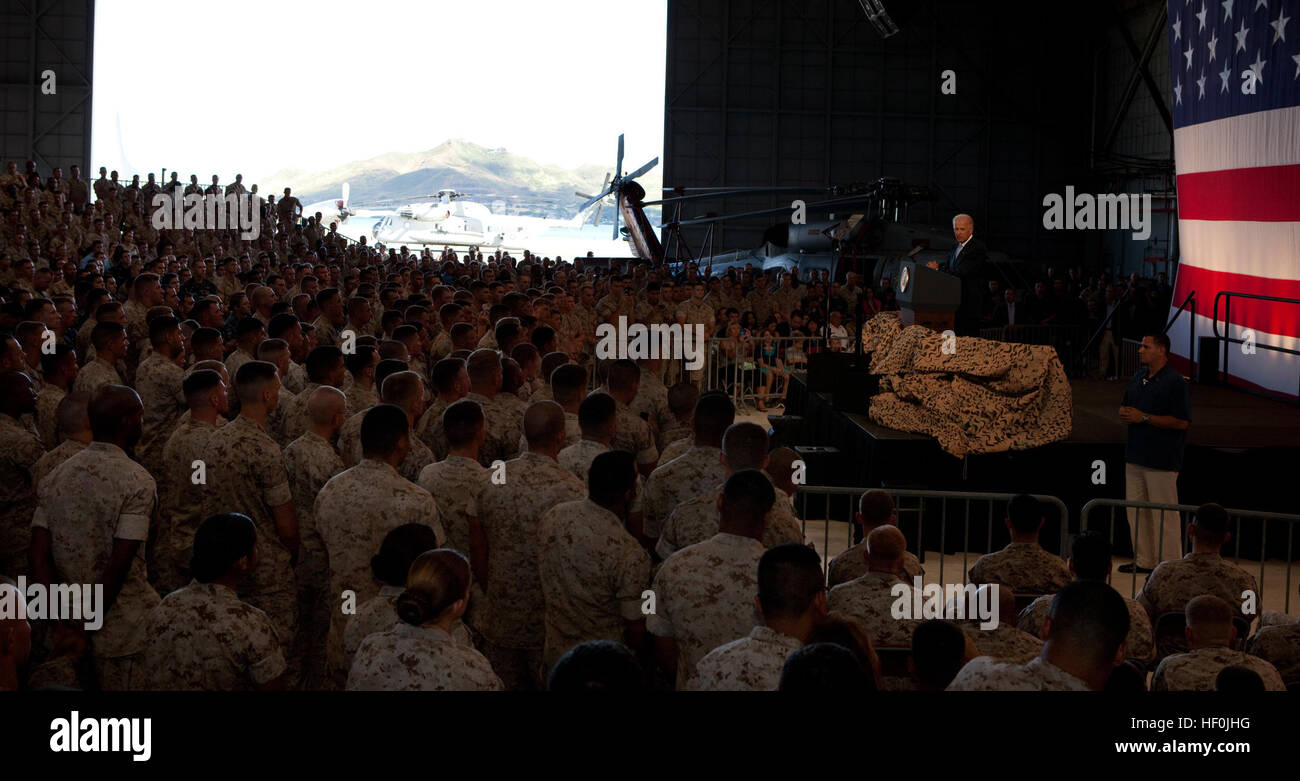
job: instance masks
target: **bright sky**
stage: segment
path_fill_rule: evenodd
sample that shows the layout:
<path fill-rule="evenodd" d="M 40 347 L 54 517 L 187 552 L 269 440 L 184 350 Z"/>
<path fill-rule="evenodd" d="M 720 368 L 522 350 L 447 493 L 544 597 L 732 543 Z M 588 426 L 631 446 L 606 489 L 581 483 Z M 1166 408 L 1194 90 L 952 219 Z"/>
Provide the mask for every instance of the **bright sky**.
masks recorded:
<path fill-rule="evenodd" d="M 206 5 L 172 0 L 101 0 L 97 1 L 91 179 L 102 164 L 125 178 L 162 168 L 197 174 L 205 184 L 215 172 L 225 184 L 239 171 L 250 184 L 286 167 L 317 171 L 391 152 L 418 152 L 457 137 L 566 167 L 587 163 L 613 166 L 618 133 L 626 133 L 625 171 L 662 153 L 667 0 L 419 0 L 314 0 L 304 3 L 275 0 L 224 0 Z"/>

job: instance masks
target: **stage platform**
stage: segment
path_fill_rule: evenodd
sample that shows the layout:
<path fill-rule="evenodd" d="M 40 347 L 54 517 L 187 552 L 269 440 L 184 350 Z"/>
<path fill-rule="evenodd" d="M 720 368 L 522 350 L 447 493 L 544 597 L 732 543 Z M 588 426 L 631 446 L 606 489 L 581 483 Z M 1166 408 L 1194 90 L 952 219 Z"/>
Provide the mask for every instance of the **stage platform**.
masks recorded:
<path fill-rule="evenodd" d="M 1124 426 L 1116 417 L 1126 385 L 1124 381 L 1073 380 L 1073 427 L 1069 439 L 1028 450 L 952 457 L 928 436 L 899 431 L 873 423 L 866 414 L 847 413 L 835 408 L 828 393 L 809 393 L 804 378 L 793 378 L 784 413 L 802 418 L 778 431 L 779 445 L 833 447 L 834 453 L 807 451 L 808 485 L 822 485 L 1045 494 L 1060 497 L 1069 509 L 1071 532 L 1080 528 L 1079 509 L 1092 498 L 1124 499 Z M 1191 384 L 1192 422 L 1178 483 L 1180 502 L 1193 505 L 1214 501 L 1228 507 L 1286 513 L 1300 513 L 1300 407 L 1229 388 Z M 1116 530 L 1117 554 L 1126 553 L 1127 523 L 1121 520 Z M 1286 539 L 1276 539 L 1270 528 L 1269 555 L 1284 555 Z M 1242 549 L 1259 551 L 1259 537 L 1243 530 Z M 1105 464 L 1105 483 L 1096 483 L 1098 460 Z M 1043 542 L 1051 548 L 1059 534 L 1052 530 Z M 995 528 L 995 540 L 1006 535 Z"/>

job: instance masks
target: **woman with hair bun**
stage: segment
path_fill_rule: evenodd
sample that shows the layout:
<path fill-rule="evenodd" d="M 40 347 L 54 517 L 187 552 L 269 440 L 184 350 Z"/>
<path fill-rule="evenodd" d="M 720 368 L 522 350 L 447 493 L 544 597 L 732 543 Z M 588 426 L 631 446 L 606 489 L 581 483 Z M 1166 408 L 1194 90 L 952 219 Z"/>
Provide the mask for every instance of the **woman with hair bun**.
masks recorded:
<path fill-rule="evenodd" d="M 471 578 L 469 561 L 461 554 L 449 548 L 425 551 L 415 559 L 408 572 L 405 589 L 396 599 L 394 605 L 400 621 L 390 630 L 365 637 L 356 653 L 347 680 L 347 690 L 422 691 L 480 691 L 501 690 L 503 686 L 487 659 L 476 650 L 456 642 L 450 633 L 466 609 Z"/>
<path fill-rule="evenodd" d="M 439 547 L 435 531 L 422 524 L 405 524 L 390 531 L 385 537 L 378 554 L 371 559 L 371 570 L 382 585 L 379 595 L 361 604 L 349 621 L 344 636 L 345 667 L 349 668 L 362 641 L 371 634 L 386 632 L 400 621 L 396 608 L 396 601 L 405 589 L 407 574 L 420 554 Z M 474 647 L 471 635 L 461 619 L 453 622 L 450 634 L 454 641 L 468 647 Z"/>

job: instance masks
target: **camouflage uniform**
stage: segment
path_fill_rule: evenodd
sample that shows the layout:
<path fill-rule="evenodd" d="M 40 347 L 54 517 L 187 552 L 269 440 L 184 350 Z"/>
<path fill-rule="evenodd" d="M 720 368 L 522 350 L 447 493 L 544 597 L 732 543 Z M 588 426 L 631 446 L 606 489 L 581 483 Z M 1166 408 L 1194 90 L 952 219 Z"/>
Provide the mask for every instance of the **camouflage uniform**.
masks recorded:
<path fill-rule="evenodd" d="M 488 610 L 477 626 L 489 643 L 485 650 L 508 689 L 531 688 L 529 680 L 537 674 L 545 638 L 545 604 L 540 580 L 537 541 L 539 522 L 545 514 L 558 504 L 583 498 L 586 494 L 585 486 L 556 462 L 545 456 L 530 452 L 505 463 L 505 484 L 487 486 L 480 500 L 480 517 L 488 547 L 488 581 L 486 587 Z"/>
<path fill-rule="evenodd" d="M 377 596 L 358 606 L 356 615 L 351 617 L 344 635 L 344 656 L 346 664 L 349 669 L 362 642 L 371 635 L 387 632 L 393 629 L 395 625 L 402 623 L 396 611 L 395 601 L 405 591 L 402 586 L 382 585 Z M 453 642 L 467 648 L 474 648 L 473 641 L 462 620 L 453 621 L 450 633 Z"/>
<path fill-rule="evenodd" d="M 1286 684 L 1300 683 L 1300 623 L 1288 625 L 1265 626 L 1249 639 L 1247 650 L 1250 654 L 1266 661 L 1275 667 Z"/>
<path fill-rule="evenodd" d="M 378 394 L 371 388 L 364 388 L 354 382 L 345 394 L 345 399 L 348 407 L 353 410 L 367 410 L 379 404 L 380 400 Z"/>
<path fill-rule="evenodd" d="M 203 520 L 205 486 L 193 484 L 195 471 L 192 465 L 194 460 L 203 460 L 208 440 L 218 426 L 195 420 L 187 410 L 166 440 L 162 457 L 163 468 L 159 478 L 159 535 L 155 541 L 150 570 L 151 581 L 164 594 L 183 586 L 189 578 L 189 569 L 194 536 Z M 225 420 L 218 415 L 218 422 Z"/>
<path fill-rule="evenodd" d="M 541 518 L 538 528 L 538 558 L 541 586 L 545 600 L 545 648 L 543 660 L 547 669 L 553 666 L 566 651 L 583 642 L 602 640 L 623 642 L 625 622 L 641 620 L 641 596 L 650 581 L 650 559 L 646 552 L 626 530 L 622 521 L 612 512 L 587 498 L 557 505 Z"/>
<path fill-rule="evenodd" d="M 500 691 L 504 686 L 487 659 L 477 651 L 459 644 L 447 633 L 435 627 L 418 627 L 401 622 L 387 632 L 371 635 L 362 641 L 348 675 L 346 689 L 352 690 L 423 691 Z"/>
<path fill-rule="evenodd" d="M 482 409 L 485 420 L 485 438 L 479 454 L 479 463 L 485 467 L 490 467 L 493 461 L 500 460 L 507 461 L 514 458 L 519 454 L 518 441 L 522 431 L 522 420 L 515 415 L 513 411 L 494 399 L 490 399 L 478 393 L 470 393 L 464 398 L 478 403 Z"/>
<path fill-rule="evenodd" d="M 676 683 L 678 690 L 689 689 L 695 677 L 697 662 L 715 648 L 748 635 L 754 626 L 763 624 L 753 602 L 757 592 L 758 563 L 765 549 L 758 540 L 728 533 L 720 533 L 705 542 L 683 549 L 664 562 L 654 578 L 655 612 L 647 616 L 647 629 L 656 636 L 675 638 L 679 649 Z"/>
<path fill-rule="evenodd" d="M 241 415 L 227 425 L 210 433 L 203 452 L 207 473 L 207 484 L 201 489 L 204 496 L 202 517 L 231 512 L 243 513 L 253 520 L 259 537 L 258 552 L 259 561 L 240 593 L 241 598 L 265 612 L 272 622 L 286 655 L 291 653 L 297 618 L 297 594 L 291 559 L 293 555 L 280 540 L 271 509 L 291 502 L 292 496 L 280 449 L 259 423 Z"/>
<path fill-rule="evenodd" d="M 865 540 L 847 549 L 832 559 L 828 567 L 828 587 L 831 588 L 862 576 L 869 570 L 865 559 L 866 545 Z M 906 582 L 913 583 L 915 578 L 924 576 L 925 571 L 918 558 L 908 550 L 903 553 L 903 566 Z"/>
<path fill-rule="evenodd" d="M 34 434 L 11 416 L 0 412 L 0 572 L 16 575 L 26 573 L 32 518 L 37 504 L 36 485 L 33 481 L 32 470 L 46 452 Z"/>
<path fill-rule="evenodd" d="M 842 612 L 860 620 L 874 646 L 910 647 L 912 633 L 920 621 L 894 618 L 892 614 L 892 607 L 898 599 L 914 600 L 912 588 L 891 573 L 877 572 L 868 572 L 861 577 L 835 587 L 828 593 L 828 606 L 830 610 Z M 902 584 L 906 589 L 901 597 L 894 595 L 894 588 Z"/>
<path fill-rule="evenodd" d="M 57 409 L 59 404 L 67 395 L 64 390 L 54 385 L 46 383 L 37 394 L 36 416 L 37 430 L 41 443 L 48 449 L 54 448 L 57 444 Z"/>
<path fill-rule="evenodd" d="M 1026 664 L 1039 655 L 1043 645 L 1043 641 L 999 617 L 999 625 L 989 629 L 982 629 L 978 620 L 964 620 L 957 623 L 976 645 L 979 655 L 1019 664 Z"/>
<path fill-rule="evenodd" d="M 331 606 L 335 598 L 329 591 L 329 569 L 325 546 L 317 527 L 313 513 L 315 500 L 322 487 L 334 476 L 344 471 L 345 466 L 331 444 L 310 430 L 285 447 L 283 453 L 301 539 L 300 557 L 295 569 L 299 616 L 300 620 L 292 656 L 294 668 L 304 673 L 303 688 L 317 688 L 324 675 L 324 649 L 328 633 Z"/>
<path fill-rule="evenodd" d="M 1220 597 L 1233 607 L 1235 614 L 1251 622 L 1254 617 L 1242 614 L 1243 593 L 1247 591 L 1259 594 L 1255 576 L 1217 554 L 1192 552 L 1179 559 L 1161 563 L 1149 576 L 1137 598 L 1146 609 L 1153 621 L 1163 614 L 1171 612 L 1182 612 L 1193 597 L 1206 594 Z"/>
<path fill-rule="evenodd" d="M 479 517 L 479 505 L 483 492 L 491 488 L 488 470 L 474 460 L 460 456 L 450 455 L 443 460 L 425 465 L 416 482 L 436 498 L 439 506 L 440 518 L 447 537 L 440 539 L 440 546 L 458 551 L 469 558 L 471 553 L 468 519 Z M 478 615 L 485 607 L 486 596 L 479 582 L 471 582 L 468 608 L 463 618 L 472 626 L 477 626 Z"/>
<path fill-rule="evenodd" d="M 66 583 L 99 583 L 102 577 L 116 538 L 141 542 L 129 566 L 116 600 L 103 618 L 103 626 L 92 635 L 91 646 L 102 689 L 113 691 L 131 689 L 132 668 L 145 646 L 148 613 L 161 601 L 146 578 L 145 543 L 156 504 L 155 480 L 115 444 L 95 442 L 57 467 L 42 484 L 32 526 L 47 529 L 52 538 L 51 555 L 56 573 Z"/>
<path fill-rule="evenodd" d="M 72 388 L 74 392 L 83 391 L 91 394 L 100 387 L 106 385 L 122 385 L 123 381 L 121 376 L 113 365 L 99 358 L 95 358 L 84 365 L 77 373 Z"/>
<path fill-rule="evenodd" d="M 675 421 L 668 405 L 668 392 L 666 387 L 658 376 L 642 367 L 638 393 L 629 406 L 638 418 L 643 413 L 647 413 L 658 435 L 656 442 L 661 449 L 666 442 L 663 438 L 663 434 Z"/>
<path fill-rule="evenodd" d="M 428 492 L 406 480 L 387 463 L 368 458 L 328 481 L 316 496 L 313 512 L 316 528 L 325 546 L 328 562 L 331 604 L 346 590 L 355 592 L 357 604 L 377 595 L 379 587 L 370 567 L 371 558 L 377 554 L 387 533 L 404 524 L 416 523 L 431 527 L 440 542 L 445 537 L 436 503 Z M 343 634 L 350 617 L 331 607 L 327 659 L 327 665 L 334 675 L 341 674 Z"/>
<path fill-rule="evenodd" d="M 449 448 L 442 425 L 442 417 L 449 404 L 440 397 L 434 396 L 417 422 L 414 431 L 415 435 L 431 450 L 436 460 L 446 459 Z"/>
<path fill-rule="evenodd" d="M 256 359 L 254 355 L 239 347 L 234 350 L 227 358 L 224 362 L 227 370 L 228 375 L 233 383 L 240 367 Z"/>
<path fill-rule="evenodd" d="M 169 594 L 148 616 L 148 639 L 143 653 L 144 682 L 141 688 L 178 691 L 247 691 L 268 683 L 285 673 L 286 663 L 275 630 L 266 614 L 240 599 L 232 589 L 215 583 L 203 584 L 193 580 L 189 585 Z"/>
<path fill-rule="evenodd" d="M 701 659 L 697 665 L 697 675 L 692 688 L 701 691 L 777 691 L 784 663 L 789 655 L 804 644 L 797 638 L 782 634 L 766 626 L 755 626 L 748 636 L 716 648 Z"/>
<path fill-rule="evenodd" d="M 72 456 L 86 449 L 88 444 L 80 441 L 68 439 L 42 456 L 31 469 L 31 479 L 32 485 L 38 488 L 42 480 L 58 467 Z"/>
<path fill-rule="evenodd" d="M 669 442 L 662 450 L 658 464 L 659 468 L 663 466 L 683 455 L 694 446 L 694 436 L 693 432 L 689 430 L 685 430 L 684 435 L 677 439 Z"/>
<path fill-rule="evenodd" d="M 1148 663 L 1155 660 L 1156 653 L 1151 622 L 1145 610 L 1137 600 L 1124 597 L 1129 610 L 1130 628 L 1126 639 L 1127 647 L 1127 657 Z M 1041 636 L 1044 619 L 1048 616 L 1054 595 L 1044 595 L 1036 599 L 1022 610 L 1018 618 L 1018 627 L 1036 638 Z"/>
<path fill-rule="evenodd" d="M 435 337 L 430 348 L 430 359 L 431 363 L 435 363 L 443 358 L 447 357 L 452 352 L 453 344 L 448 331 L 443 331 Z"/>
<path fill-rule="evenodd" d="M 625 316 L 631 321 L 634 317 L 635 304 L 632 297 L 620 293 L 617 297 L 611 292 L 600 299 L 595 306 L 595 311 L 600 323 L 610 323 L 617 324 L 619 316 Z"/>
<path fill-rule="evenodd" d="M 652 431 L 648 423 L 640 418 L 637 412 L 628 405 L 618 402 L 616 406 L 616 432 L 611 443 L 614 449 L 627 450 L 635 455 L 638 465 L 654 464 L 660 459 Z"/>
<path fill-rule="evenodd" d="M 1247 653 L 1221 646 L 1200 648 L 1186 653 L 1175 654 L 1162 660 L 1155 671 L 1151 687 L 1151 691 L 1212 691 L 1218 674 L 1225 667 L 1234 665 L 1246 667 L 1259 674 L 1267 691 L 1285 691 L 1285 686 L 1277 669 L 1267 661 Z"/>
<path fill-rule="evenodd" d="M 265 428 L 270 435 L 282 449 L 291 441 L 285 438 L 285 413 L 295 402 L 297 395 L 282 385 L 279 391 L 276 409 L 269 412 L 265 424 Z"/>
<path fill-rule="evenodd" d="M 340 429 L 338 435 L 338 451 L 345 465 L 349 467 L 355 466 L 363 460 L 363 450 L 360 438 L 361 428 L 365 414 L 372 408 L 368 408 L 351 416 Z M 436 460 L 434 454 L 424 442 L 416 436 L 411 436 L 409 451 L 398 467 L 399 475 L 412 482 L 417 482 L 422 469 Z"/>
<path fill-rule="evenodd" d="M 288 389 L 295 395 L 299 394 L 308 382 L 306 371 L 303 365 L 292 361 L 290 361 L 288 370 L 282 379 L 283 387 Z"/>
<path fill-rule="evenodd" d="M 161 476 L 163 469 L 162 460 L 164 447 L 171 431 L 182 414 L 188 410 L 182 386 L 185 371 L 172 360 L 165 357 L 160 353 L 153 352 L 140 363 L 136 376 L 136 389 L 142 401 L 144 412 L 141 438 L 135 450 L 137 460 L 156 476 Z"/>
<path fill-rule="evenodd" d="M 658 538 L 662 524 L 679 504 L 702 493 L 713 490 L 717 485 L 725 480 L 726 471 L 721 461 L 721 451 L 718 447 L 693 445 L 680 457 L 656 469 L 647 479 L 643 531 L 647 537 Z"/>
<path fill-rule="evenodd" d="M 720 483 L 711 491 L 707 491 L 679 504 L 663 524 L 656 551 L 661 559 L 665 559 L 681 549 L 708 539 L 719 532 L 720 520 L 717 501 L 724 487 Z M 767 514 L 762 539 L 765 548 L 771 548 L 784 543 L 803 543 L 802 523 L 794 514 L 790 503 L 782 500 L 782 494 L 777 490 L 777 499 Z"/>
<path fill-rule="evenodd" d="M 1059 557 L 1049 553 L 1036 543 L 1011 542 L 1002 550 L 980 556 L 969 572 L 969 581 L 976 584 L 997 583 L 1011 588 L 1018 594 L 1054 594 L 1064 588 L 1073 578 L 1067 566 Z"/>
<path fill-rule="evenodd" d="M 330 320 L 323 315 L 317 318 L 313 323 L 316 340 L 318 346 L 340 346 L 341 340 L 341 334 L 340 329 L 333 324 Z"/>
<path fill-rule="evenodd" d="M 1040 657 L 1023 665 L 1000 661 L 983 655 L 967 663 L 948 687 L 946 691 L 1087 691 L 1088 687 L 1083 681 L 1073 676 Z"/>
<path fill-rule="evenodd" d="M 280 436 L 290 443 L 310 429 L 311 423 L 308 413 L 308 403 L 315 390 L 321 387 L 321 383 L 309 382 L 288 404 L 283 406 L 280 425 Z M 345 394 L 345 416 L 351 416 L 354 411 L 347 403 Z"/>

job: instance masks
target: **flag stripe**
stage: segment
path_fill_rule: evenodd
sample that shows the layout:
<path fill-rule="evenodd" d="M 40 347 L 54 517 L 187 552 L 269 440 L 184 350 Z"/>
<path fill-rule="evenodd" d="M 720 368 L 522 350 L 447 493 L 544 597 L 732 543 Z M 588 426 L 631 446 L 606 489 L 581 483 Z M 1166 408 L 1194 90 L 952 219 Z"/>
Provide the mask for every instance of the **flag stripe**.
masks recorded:
<path fill-rule="evenodd" d="M 1190 291 L 1197 291 L 1197 311 L 1208 316 L 1212 314 L 1216 294 L 1220 291 L 1286 298 L 1300 299 L 1300 281 L 1275 279 L 1204 269 L 1185 265 L 1180 266 L 1173 300 L 1175 305 L 1181 303 Z M 1262 332 L 1300 338 L 1300 304 L 1292 304 L 1235 298 L 1230 303 L 1231 324 Z M 1219 317 L 1221 321 L 1229 304 L 1226 300 L 1220 303 Z"/>
<path fill-rule="evenodd" d="M 1288 258 L 1300 259 L 1300 222 L 1264 222 L 1180 220 L 1178 228 L 1178 238 L 1181 245 L 1181 265 L 1275 279 L 1300 280 L 1300 262 L 1279 262 Z"/>
<path fill-rule="evenodd" d="M 1280 166 L 1264 166 L 1177 175 L 1179 217 L 1184 220 L 1243 221 L 1280 222 L 1300 220 L 1300 164 Z"/>
<path fill-rule="evenodd" d="M 1242 354 L 1242 344 L 1229 344 L 1227 367 L 1236 386 L 1252 390 L 1263 390 L 1295 398 L 1300 391 L 1300 356 L 1261 349 L 1257 345 L 1269 345 L 1300 351 L 1300 338 L 1281 336 L 1256 330 L 1256 349 L 1253 355 Z M 1185 311 L 1168 331 L 1171 342 L 1171 361 L 1177 369 L 1185 373 L 1191 370 L 1186 360 L 1189 348 L 1189 317 Z M 1195 317 L 1197 338 L 1213 336 L 1212 323 L 1207 313 Z M 1243 339 L 1244 328 L 1237 325 L 1225 330 L 1221 323 L 1219 331 L 1237 339 Z M 1219 367 L 1223 367 L 1223 353 L 1219 352 Z M 1199 343 L 1191 347 L 1199 351 Z M 1177 310 L 1171 308 L 1170 317 Z"/>
<path fill-rule="evenodd" d="M 1225 118 L 1175 129 L 1174 140 L 1178 155 L 1178 171 L 1180 175 L 1251 167 L 1300 164 L 1300 107 L 1290 107 Z"/>

